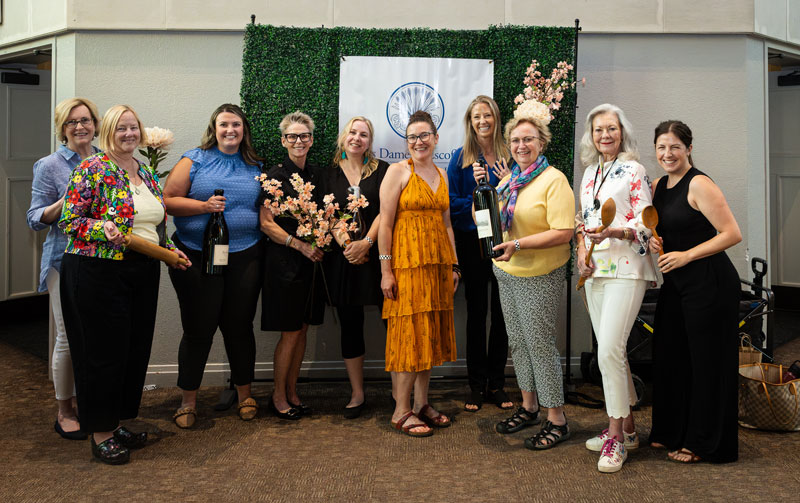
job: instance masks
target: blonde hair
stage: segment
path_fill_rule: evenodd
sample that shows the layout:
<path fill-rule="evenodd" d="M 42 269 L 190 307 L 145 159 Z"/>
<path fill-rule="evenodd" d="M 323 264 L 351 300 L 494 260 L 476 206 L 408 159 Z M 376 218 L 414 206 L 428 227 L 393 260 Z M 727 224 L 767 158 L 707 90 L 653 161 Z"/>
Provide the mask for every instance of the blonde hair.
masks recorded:
<path fill-rule="evenodd" d="M 474 107 L 479 104 L 484 104 L 488 106 L 494 118 L 494 123 L 492 136 L 492 140 L 495 156 L 499 159 L 508 159 L 511 154 L 503 138 L 499 108 L 495 101 L 491 97 L 484 95 L 478 95 L 469 105 L 464 116 L 465 140 L 462 152 L 462 168 L 468 167 L 478 160 L 480 152 L 480 147 L 478 143 L 477 136 L 472 125 L 472 120 L 471 116 Z"/>
<path fill-rule="evenodd" d="M 146 143 L 146 134 L 144 128 L 140 119 L 132 107 L 128 105 L 115 105 L 107 110 L 102 120 L 99 136 L 99 145 L 102 150 L 110 153 L 115 154 L 114 143 L 114 134 L 121 116 L 126 112 L 131 112 L 137 121 L 140 133 L 140 139 L 139 146 L 144 146 Z"/>
<path fill-rule="evenodd" d="M 364 155 L 366 161 L 362 167 L 362 179 L 368 178 L 378 167 L 379 161 L 372 150 L 372 144 L 374 137 L 374 128 L 372 122 L 364 116 L 357 116 L 350 119 L 340 133 L 337 140 L 336 147 L 333 158 L 333 166 L 340 167 L 343 160 L 342 156 L 345 152 L 344 145 L 347 137 L 355 122 L 360 121 L 364 122 L 368 128 L 370 137 L 368 145 Z"/>
<path fill-rule="evenodd" d="M 606 103 L 597 106 L 588 113 L 585 123 L 585 129 L 580 144 L 580 156 L 582 164 L 585 167 L 595 164 L 601 154 L 596 148 L 593 139 L 593 119 L 599 115 L 606 113 L 612 113 L 616 115 L 621 129 L 621 140 L 620 149 L 617 157 L 622 161 L 633 160 L 639 160 L 639 155 L 631 124 L 627 119 L 623 111 L 618 107 L 614 105 Z"/>
<path fill-rule="evenodd" d="M 310 116 L 298 110 L 284 116 L 279 125 L 280 131 L 282 135 L 286 133 L 286 131 L 291 124 L 296 123 L 304 125 L 308 127 L 313 136 L 315 126 L 313 121 Z"/>
<path fill-rule="evenodd" d="M 82 105 L 86 106 L 94 123 L 95 130 L 94 135 L 95 139 L 98 135 L 99 115 L 96 105 L 91 101 L 85 98 L 75 97 L 61 101 L 56 105 L 54 115 L 54 129 L 56 137 L 63 143 L 67 143 L 67 139 L 64 132 L 65 128 L 65 124 L 70 114 L 74 108 Z"/>
<path fill-rule="evenodd" d="M 524 123 L 530 124 L 538 130 L 539 138 L 542 143 L 540 154 L 544 153 L 552 138 L 551 133 L 547 125 L 540 120 L 536 118 L 521 116 L 523 117 L 514 117 L 505 125 L 505 138 L 506 142 L 509 142 L 511 132 L 519 126 Z"/>

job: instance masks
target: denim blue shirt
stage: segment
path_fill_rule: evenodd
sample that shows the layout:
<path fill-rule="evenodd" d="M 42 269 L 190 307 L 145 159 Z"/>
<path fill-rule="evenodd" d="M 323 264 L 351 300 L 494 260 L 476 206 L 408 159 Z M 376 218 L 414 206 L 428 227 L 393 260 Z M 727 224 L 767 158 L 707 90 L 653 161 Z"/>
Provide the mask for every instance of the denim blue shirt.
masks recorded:
<path fill-rule="evenodd" d="M 79 154 L 69 149 L 65 145 L 61 145 L 55 152 L 41 159 L 33 165 L 33 175 L 31 205 L 27 212 L 27 222 L 30 228 L 37 231 L 50 227 L 42 250 L 39 291 L 47 291 L 46 278 L 49 268 L 60 270 L 61 261 L 67 242 L 67 236 L 57 227 L 58 217 L 50 224 L 41 223 L 41 219 L 45 208 L 60 199 L 65 193 L 70 175 L 75 167 L 81 163 L 82 159 Z M 94 153 L 98 152 L 98 148 L 92 147 Z"/>
<path fill-rule="evenodd" d="M 450 215 L 453 228 L 457 230 L 467 232 L 476 230 L 476 226 L 472 217 L 473 191 L 477 185 L 470 167 L 462 168 L 462 153 L 463 147 L 459 147 L 452 155 L 447 171 L 449 181 Z M 499 181 L 490 168 L 489 173 L 489 183 L 496 188 Z"/>
<path fill-rule="evenodd" d="M 213 195 L 214 189 L 223 189 L 226 202 L 224 216 L 229 232 L 229 252 L 242 251 L 256 244 L 262 237 L 259 221 L 259 209 L 255 204 L 262 191 L 260 183 L 254 179 L 262 172 L 260 166 L 246 164 L 240 152 L 233 154 L 224 154 L 216 146 L 206 150 L 196 148 L 186 152 L 183 156 L 191 160 L 190 177 L 191 185 L 186 197 L 198 200 L 205 201 Z M 191 250 L 201 250 L 204 231 L 210 217 L 208 213 L 189 216 L 177 216 L 173 218 L 178 238 Z"/>

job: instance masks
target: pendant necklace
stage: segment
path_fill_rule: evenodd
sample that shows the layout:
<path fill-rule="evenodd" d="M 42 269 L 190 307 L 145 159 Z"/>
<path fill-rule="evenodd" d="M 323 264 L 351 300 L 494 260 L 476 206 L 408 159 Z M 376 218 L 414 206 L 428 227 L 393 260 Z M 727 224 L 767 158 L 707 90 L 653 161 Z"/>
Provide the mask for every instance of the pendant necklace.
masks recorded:
<path fill-rule="evenodd" d="M 594 180 L 593 187 L 597 186 L 597 191 L 593 191 L 593 206 L 595 210 L 599 210 L 601 207 L 601 205 L 598 198 L 599 192 L 606 179 L 611 172 L 614 165 L 618 160 L 615 158 L 605 175 L 602 176 L 601 181 L 598 187 L 597 182 L 598 172 L 602 172 L 602 163 L 600 163 L 597 170 L 595 174 Z"/>

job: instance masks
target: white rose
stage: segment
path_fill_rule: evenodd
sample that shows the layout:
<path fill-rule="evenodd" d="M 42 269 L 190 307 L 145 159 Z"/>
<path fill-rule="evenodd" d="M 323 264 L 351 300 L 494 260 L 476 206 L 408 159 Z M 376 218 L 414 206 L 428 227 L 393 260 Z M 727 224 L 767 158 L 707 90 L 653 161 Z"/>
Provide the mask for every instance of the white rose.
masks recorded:
<path fill-rule="evenodd" d="M 145 128 L 146 145 L 155 149 L 159 149 L 166 150 L 174 141 L 174 136 L 172 131 L 158 127 L 152 127 L 148 128 Z"/>

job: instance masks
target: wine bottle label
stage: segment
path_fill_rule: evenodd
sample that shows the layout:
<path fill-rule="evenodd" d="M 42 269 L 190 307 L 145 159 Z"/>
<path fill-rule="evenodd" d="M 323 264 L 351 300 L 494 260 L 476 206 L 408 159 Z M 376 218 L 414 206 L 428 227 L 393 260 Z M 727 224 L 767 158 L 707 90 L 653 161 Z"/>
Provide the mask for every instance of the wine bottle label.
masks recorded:
<path fill-rule="evenodd" d="M 492 237 L 492 229 L 491 224 L 490 209 L 485 209 L 483 210 L 477 210 L 475 213 L 475 219 L 479 238 L 483 238 Z"/>
<path fill-rule="evenodd" d="M 228 262 L 229 245 L 214 245 L 213 261 L 212 264 L 214 266 L 227 266 Z"/>

